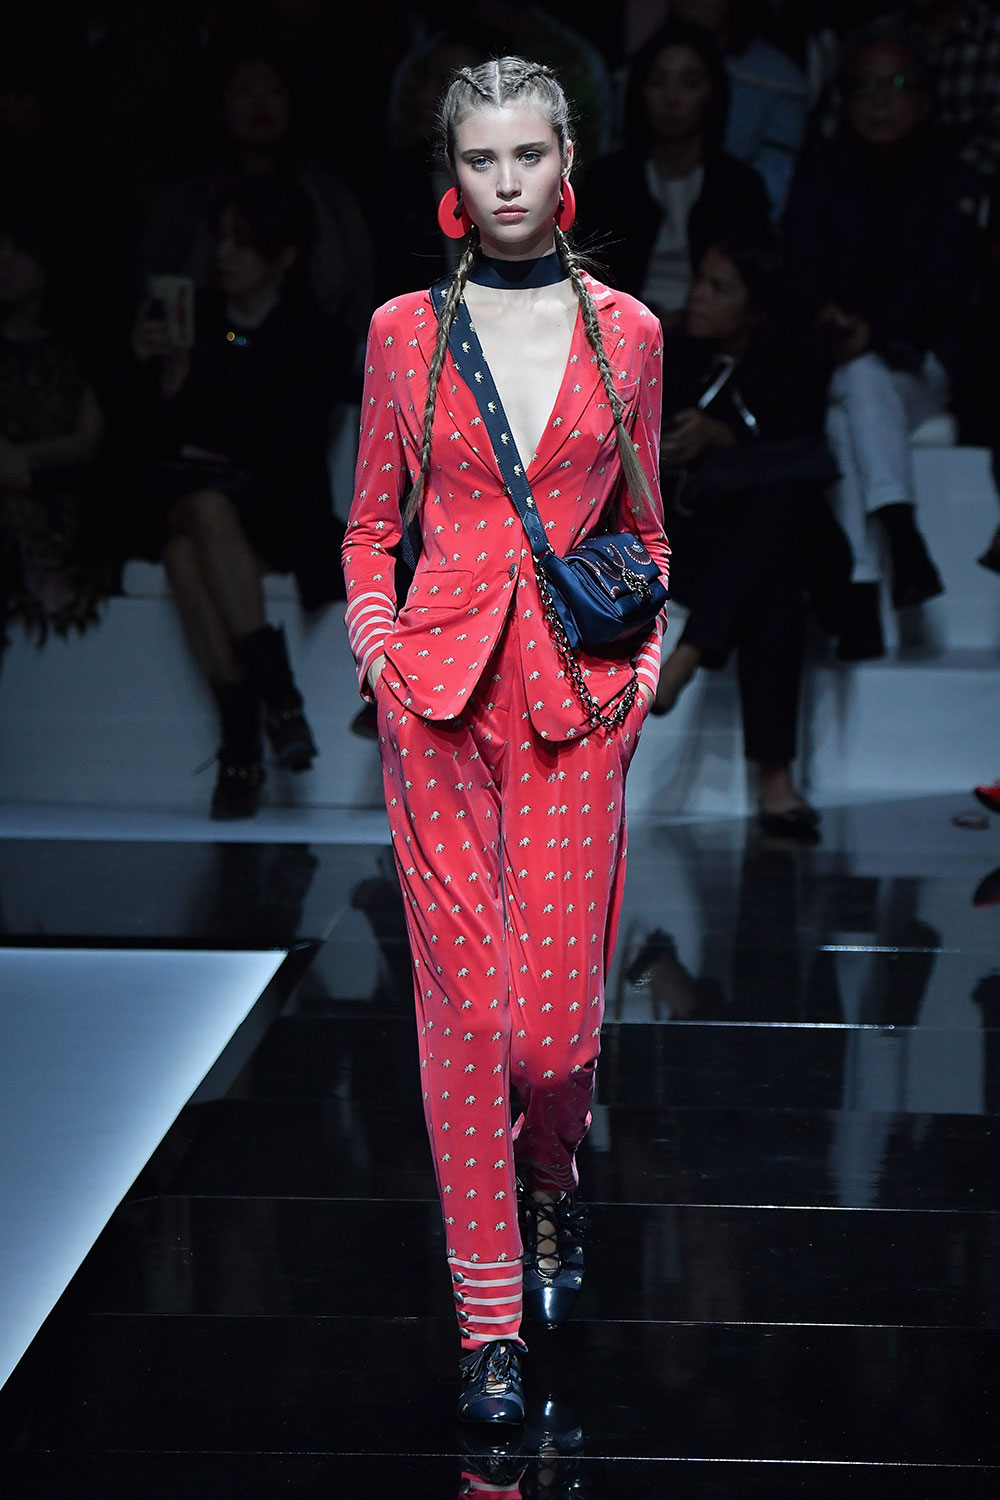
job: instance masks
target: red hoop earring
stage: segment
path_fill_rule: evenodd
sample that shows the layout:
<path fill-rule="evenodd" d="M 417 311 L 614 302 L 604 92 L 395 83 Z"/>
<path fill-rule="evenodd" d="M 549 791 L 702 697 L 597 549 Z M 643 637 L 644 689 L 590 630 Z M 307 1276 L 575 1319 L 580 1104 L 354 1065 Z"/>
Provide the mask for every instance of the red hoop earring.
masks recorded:
<path fill-rule="evenodd" d="M 568 178 L 563 177 L 561 184 L 561 193 L 555 221 L 558 228 L 565 234 L 570 231 L 575 221 L 576 213 L 576 202 L 574 190 Z"/>
<path fill-rule="evenodd" d="M 440 229 L 446 237 L 456 240 L 463 238 L 472 229 L 472 222 L 462 202 L 460 191 L 457 186 L 452 186 L 442 197 L 439 203 L 437 213 L 437 221 Z"/>

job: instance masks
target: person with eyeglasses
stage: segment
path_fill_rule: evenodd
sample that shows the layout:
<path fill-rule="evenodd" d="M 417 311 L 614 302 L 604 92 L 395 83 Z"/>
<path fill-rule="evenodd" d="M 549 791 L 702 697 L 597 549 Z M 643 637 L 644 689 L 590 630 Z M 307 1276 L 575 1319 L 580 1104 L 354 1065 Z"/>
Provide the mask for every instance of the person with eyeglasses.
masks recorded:
<path fill-rule="evenodd" d="M 882 22 L 857 35 L 847 51 L 841 77 L 842 112 L 835 138 L 815 142 L 801 162 L 784 220 L 785 241 L 801 292 L 829 343 L 836 367 L 831 384 L 827 429 L 841 475 L 830 497 L 853 554 L 851 599 L 837 651 L 842 660 L 861 660 L 883 655 L 880 603 L 883 552 L 889 553 L 891 600 L 896 610 L 919 605 L 940 593 L 943 586 L 916 523 L 910 435 L 923 421 L 947 409 L 961 354 L 959 341 L 973 261 L 972 225 L 962 207 L 969 179 L 954 153 L 931 132 L 932 86 L 928 66 L 905 32 Z"/>

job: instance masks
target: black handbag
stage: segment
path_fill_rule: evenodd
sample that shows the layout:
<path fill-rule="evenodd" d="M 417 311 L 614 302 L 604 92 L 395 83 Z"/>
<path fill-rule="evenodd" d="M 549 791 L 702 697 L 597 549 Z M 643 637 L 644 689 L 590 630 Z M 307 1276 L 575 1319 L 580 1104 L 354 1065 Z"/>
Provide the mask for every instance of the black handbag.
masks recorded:
<path fill-rule="evenodd" d="M 629 642 L 649 627 L 668 599 L 658 568 L 642 541 L 631 532 L 594 534 L 560 558 L 548 541 L 498 393 L 464 300 L 458 306 L 448 341 L 452 359 L 474 397 L 487 430 L 508 495 L 521 520 L 531 548 L 545 617 L 570 679 L 592 725 L 614 728 L 624 720 L 634 704 L 639 682 L 635 673 L 611 714 L 605 714 L 588 688 L 575 654 L 580 648 L 604 650 Z M 446 277 L 430 288 L 432 301 L 438 315 L 451 282 Z"/>

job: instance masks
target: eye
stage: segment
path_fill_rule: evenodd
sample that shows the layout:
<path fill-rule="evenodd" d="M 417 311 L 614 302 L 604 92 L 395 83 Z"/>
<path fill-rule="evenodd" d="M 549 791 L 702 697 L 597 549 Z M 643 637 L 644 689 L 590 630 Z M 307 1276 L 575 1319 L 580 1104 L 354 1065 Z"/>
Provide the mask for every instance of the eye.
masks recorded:
<path fill-rule="evenodd" d="M 522 161 L 528 165 L 532 165 L 541 159 L 541 153 L 537 151 L 527 151 L 522 154 Z"/>
<path fill-rule="evenodd" d="M 466 159 L 468 164 L 475 170 L 480 171 L 489 166 L 491 158 L 484 154 L 480 154 Z"/>

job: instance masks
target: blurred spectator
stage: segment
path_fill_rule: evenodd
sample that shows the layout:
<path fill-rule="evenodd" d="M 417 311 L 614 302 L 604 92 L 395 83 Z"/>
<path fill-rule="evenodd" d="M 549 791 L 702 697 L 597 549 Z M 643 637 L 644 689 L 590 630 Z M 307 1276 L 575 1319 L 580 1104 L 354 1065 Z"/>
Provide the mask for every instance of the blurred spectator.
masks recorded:
<path fill-rule="evenodd" d="M 29 212 L 17 217 L 9 207 L 0 227 L 0 640 L 5 622 L 19 617 L 44 640 L 50 627 L 61 634 L 97 621 L 97 604 L 110 590 L 110 573 L 97 514 L 94 466 L 103 441 L 103 415 L 78 346 L 61 331 L 59 273 L 70 251 L 63 227 Z"/>
<path fill-rule="evenodd" d="M 365 334 L 372 309 L 373 283 L 369 238 L 361 208 L 345 179 L 316 160 L 301 137 L 291 81 L 274 59 L 256 54 L 231 57 L 222 66 L 217 88 L 218 107 L 217 138 L 210 163 L 164 191 L 150 215 L 139 250 L 142 274 L 189 274 L 200 289 L 210 285 L 212 274 L 212 213 L 222 185 L 243 176 L 279 171 L 293 173 L 310 196 L 318 226 L 316 248 L 311 260 L 311 286 L 322 308 L 352 324 L 359 339 Z"/>
<path fill-rule="evenodd" d="M 457 242 L 446 240 L 437 227 L 436 210 L 439 199 L 454 180 L 440 156 L 437 135 L 437 106 L 453 71 L 500 53 L 492 36 L 469 25 L 436 33 L 430 41 L 411 52 L 400 65 L 393 80 L 387 120 L 386 147 L 378 172 L 372 174 L 362 199 L 371 235 L 376 276 L 374 299 L 377 305 L 399 292 L 400 287 L 427 287 L 448 270 L 459 250 Z"/>
<path fill-rule="evenodd" d="M 279 766 L 305 771 L 316 752 L 280 632 L 267 624 L 261 582 L 264 570 L 294 571 L 307 610 L 344 594 L 338 554 L 343 527 L 333 518 L 325 457 L 327 424 L 334 399 L 351 396 L 352 335 L 320 310 L 308 284 L 307 253 L 316 231 L 309 197 L 295 179 L 257 174 L 239 181 L 221 198 L 213 220 L 215 288 L 197 300 L 193 348 L 179 347 L 160 308 L 145 302 L 134 329 L 133 352 L 151 374 L 148 442 L 157 456 L 146 475 L 143 511 L 150 518 L 145 551 L 165 563 L 193 654 L 215 693 L 223 730 L 212 813 L 217 818 L 246 817 L 255 812 L 263 776 L 260 713 Z"/>
<path fill-rule="evenodd" d="M 685 305 L 694 267 L 710 244 L 739 229 L 764 229 L 768 220 L 767 197 L 758 173 L 723 150 L 728 108 L 728 82 L 723 57 L 712 38 L 701 29 L 670 25 L 656 32 L 634 57 L 627 84 L 625 112 L 626 148 L 601 159 L 581 174 L 579 232 L 603 260 L 610 283 L 642 298 L 666 323 L 676 319 Z"/>
<path fill-rule="evenodd" d="M 969 224 L 961 209 L 963 176 L 951 154 L 938 146 L 926 127 L 932 103 L 926 62 L 895 27 L 880 24 L 854 38 L 846 54 L 841 85 L 844 102 L 841 129 L 833 140 L 817 142 L 802 159 L 785 218 L 786 243 L 805 295 L 830 340 L 838 366 L 832 381 L 828 429 L 842 476 L 834 492 L 835 510 L 852 547 L 855 627 L 841 643 L 841 655 L 855 659 L 882 654 L 877 592 L 881 569 L 880 541 L 887 543 L 891 562 L 893 604 L 898 608 L 918 604 L 940 593 L 942 585 L 915 522 L 910 432 L 946 408 L 968 294 L 972 257 Z"/>
<path fill-rule="evenodd" d="M 990 0 L 909 0 L 888 16 L 895 26 L 913 28 L 913 45 L 924 54 L 933 72 L 934 84 L 932 124 L 960 151 L 962 161 L 971 171 L 967 208 L 982 217 L 994 192 L 1000 161 L 1000 14 Z M 824 111 L 820 126 L 823 134 L 836 134 L 842 104 L 835 91 Z"/>
<path fill-rule="evenodd" d="M 797 157 L 805 136 L 807 101 L 807 79 L 789 55 L 763 37 L 770 13 L 766 0 L 671 0 L 671 19 L 682 23 L 702 26 L 711 31 L 725 54 L 730 86 L 730 107 L 724 148 L 734 157 L 755 167 L 764 182 L 774 217 L 783 212 Z"/>
<path fill-rule="evenodd" d="M 795 786 L 791 769 L 796 753 L 799 688 L 802 666 L 807 555 L 831 528 L 822 491 L 834 471 L 823 433 L 828 365 L 822 345 L 798 328 L 787 299 L 787 274 L 775 243 L 767 236 L 745 232 L 724 239 L 704 253 L 689 299 L 684 325 L 669 330 L 664 346 L 664 415 L 661 456 L 668 529 L 673 549 L 671 594 L 691 611 L 679 641 L 662 665 L 653 714 L 667 714 L 700 666 L 719 668 L 736 653 L 746 757 L 756 765 L 760 820 L 767 829 L 812 838 L 819 820 Z"/>

